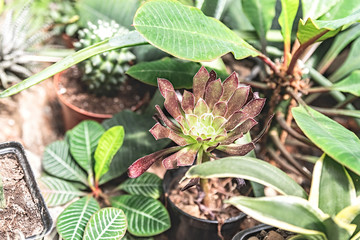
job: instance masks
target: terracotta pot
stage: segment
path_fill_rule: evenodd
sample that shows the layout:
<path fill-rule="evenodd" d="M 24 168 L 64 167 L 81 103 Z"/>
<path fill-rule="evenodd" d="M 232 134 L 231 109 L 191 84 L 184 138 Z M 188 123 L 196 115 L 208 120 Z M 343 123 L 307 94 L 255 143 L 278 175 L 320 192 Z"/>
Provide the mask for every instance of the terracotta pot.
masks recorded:
<path fill-rule="evenodd" d="M 163 183 L 163 187 L 164 191 L 167 195 L 166 199 L 171 220 L 171 228 L 172 229 L 168 230 L 169 239 L 174 240 L 180 240 L 184 239 L 189 240 L 220 240 L 220 237 L 218 235 L 218 221 L 212 220 L 201 219 L 190 215 L 179 208 L 172 202 L 168 196 L 171 190 L 174 186 L 184 175 L 189 168 L 183 167 L 181 168 L 167 171 L 164 177 Z M 238 216 L 231 218 L 227 219 L 221 229 L 221 232 L 225 240 L 231 239 L 236 233 L 239 230 L 240 224 L 246 216 L 244 213 L 240 213 Z"/>
<path fill-rule="evenodd" d="M 54 76 L 54 84 L 57 95 L 59 100 L 62 107 L 64 122 L 65 131 L 71 129 L 79 123 L 84 120 L 92 120 L 96 121 L 100 123 L 105 120 L 110 118 L 113 116 L 110 114 L 103 114 L 93 113 L 80 108 L 72 104 L 63 96 L 61 92 L 62 92 L 61 81 L 64 76 L 65 71 L 59 73 Z"/>
<path fill-rule="evenodd" d="M 39 213 L 42 223 L 43 227 L 43 231 L 34 236 L 30 236 L 24 239 L 28 240 L 39 239 L 48 234 L 52 228 L 53 222 L 47 207 L 38 187 L 37 183 L 35 180 L 33 173 L 29 164 L 22 145 L 17 142 L 8 142 L 0 144 L 0 155 L 11 154 L 15 155 L 18 163 L 21 168 L 22 168 L 24 175 L 23 179 L 25 180 L 27 187 Z"/>
<path fill-rule="evenodd" d="M 272 226 L 270 226 L 265 224 L 261 224 L 256 226 L 255 226 L 252 228 L 247 229 L 240 232 L 235 235 L 232 239 L 233 240 L 246 240 L 253 236 L 255 236 L 263 230 L 268 230 L 277 229 Z"/>

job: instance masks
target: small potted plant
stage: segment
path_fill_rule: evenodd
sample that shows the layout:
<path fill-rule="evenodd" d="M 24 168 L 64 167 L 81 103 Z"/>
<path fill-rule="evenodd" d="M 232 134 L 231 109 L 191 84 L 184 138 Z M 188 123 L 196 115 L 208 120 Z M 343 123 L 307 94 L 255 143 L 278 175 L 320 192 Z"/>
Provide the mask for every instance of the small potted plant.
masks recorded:
<path fill-rule="evenodd" d="M 157 122 L 150 131 L 156 139 L 168 138 L 178 145 L 154 153 L 143 157 L 134 162 L 128 169 L 128 175 L 132 178 L 140 177 L 155 161 L 161 160 L 166 169 L 173 169 L 184 166 L 189 166 L 206 162 L 216 159 L 215 150 L 227 155 L 244 155 L 254 149 L 256 140 L 243 144 L 239 144 L 235 141 L 240 139 L 257 123 L 254 119 L 261 111 L 265 102 L 264 98 L 259 98 L 256 93 L 252 93 L 249 86 L 240 86 L 235 72 L 222 83 L 220 79 L 216 79 L 216 75 L 214 71 L 209 72 L 202 66 L 193 79 L 193 93 L 185 90 L 180 101 L 171 83 L 164 79 L 158 79 L 159 90 L 165 99 L 164 105 L 168 113 L 173 117 L 175 121 L 168 119 L 159 106 L 156 106 L 158 113 L 155 117 Z M 210 195 L 210 186 L 207 179 L 198 179 L 191 182 L 186 188 L 200 183 L 200 192 L 204 194 L 200 204 L 205 209 L 211 204 Z M 209 221 L 212 226 L 201 236 L 217 237 L 217 221 Z M 187 239 L 200 237 L 189 229 L 185 232 Z M 177 184 L 171 184 L 167 189 L 168 194 Z M 204 221 L 193 217 L 191 221 Z M 165 177 L 165 181 L 168 185 L 171 180 Z M 196 228 L 195 223 L 191 226 Z"/>
<path fill-rule="evenodd" d="M 0 144 L 0 239 L 33 239 L 44 236 L 52 229 L 52 220 L 36 182 L 22 146 L 16 142 L 9 142 Z"/>

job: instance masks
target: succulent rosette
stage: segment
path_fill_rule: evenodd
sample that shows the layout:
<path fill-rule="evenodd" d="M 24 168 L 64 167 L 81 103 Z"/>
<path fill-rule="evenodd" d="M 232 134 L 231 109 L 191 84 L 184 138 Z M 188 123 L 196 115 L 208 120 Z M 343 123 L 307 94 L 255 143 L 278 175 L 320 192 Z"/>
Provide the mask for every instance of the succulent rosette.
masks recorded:
<path fill-rule="evenodd" d="M 253 142 L 245 144 L 236 144 L 235 141 L 242 137 L 247 132 L 258 122 L 253 119 L 261 112 L 265 102 L 265 98 L 259 98 L 257 94 L 253 94 L 249 86 L 240 85 L 236 73 L 232 73 L 222 84 L 221 79 L 216 79 L 216 73 L 213 71 L 209 72 L 202 66 L 193 79 L 193 93 L 185 90 L 180 101 L 171 83 L 165 79 L 158 79 L 158 86 L 161 93 L 165 99 L 164 106 L 168 113 L 172 116 L 174 120 L 169 120 L 160 107 L 156 106 L 158 113 L 156 116 L 158 122 L 149 130 L 156 140 L 168 137 L 179 146 L 167 148 L 143 157 L 134 162 L 128 169 L 128 173 L 129 177 L 134 178 L 139 176 L 145 172 L 155 161 L 161 160 L 165 168 L 170 169 L 176 168 L 180 166 L 188 166 L 193 164 L 196 158 L 198 164 L 209 157 L 210 152 L 216 149 L 230 155 L 244 155 L 251 151 L 255 146 Z"/>

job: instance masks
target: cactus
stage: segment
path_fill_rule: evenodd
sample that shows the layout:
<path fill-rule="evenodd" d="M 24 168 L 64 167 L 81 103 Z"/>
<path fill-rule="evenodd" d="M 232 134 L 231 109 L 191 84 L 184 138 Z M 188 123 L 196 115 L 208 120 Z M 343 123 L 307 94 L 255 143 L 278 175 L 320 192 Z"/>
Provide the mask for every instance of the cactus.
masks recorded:
<path fill-rule="evenodd" d="M 118 90 L 121 84 L 125 81 L 126 77 L 125 73 L 130 66 L 130 62 L 136 58 L 128 49 L 122 49 L 120 50 L 115 50 L 106 52 L 95 56 L 79 64 L 79 68 L 83 71 L 82 81 L 90 92 L 99 95 L 111 95 Z M 79 31 L 79 35 L 80 41 L 74 44 L 77 50 L 82 49 L 96 43 L 119 34 L 119 35 L 128 33 L 127 29 L 118 25 L 115 21 L 107 22 L 99 20 L 97 25 L 88 22 L 88 28 Z"/>
<path fill-rule="evenodd" d="M 38 43 L 48 38 L 50 34 L 38 29 L 33 29 L 34 18 L 31 13 L 29 4 L 27 4 L 14 17 L 14 10 L 4 11 L 0 17 L 0 88 L 6 88 L 13 84 L 18 82 L 32 75 L 30 68 L 30 64 L 34 60 L 29 55 L 28 49 Z"/>

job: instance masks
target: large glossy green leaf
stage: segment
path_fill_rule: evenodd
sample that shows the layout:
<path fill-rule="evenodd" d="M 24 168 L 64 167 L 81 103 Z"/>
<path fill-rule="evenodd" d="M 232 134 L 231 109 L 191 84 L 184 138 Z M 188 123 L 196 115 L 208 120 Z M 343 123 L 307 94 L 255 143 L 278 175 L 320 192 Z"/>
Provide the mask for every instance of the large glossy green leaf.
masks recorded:
<path fill-rule="evenodd" d="M 360 9 L 360 6 L 359 1 L 355 0 L 335 0 L 338 2 L 333 6 L 332 6 L 330 10 L 325 12 L 324 13 L 319 19 L 320 20 L 332 20 L 342 18 L 347 16 Z M 326 1 L 323 0 L 324 3 L 329 6 L 330 5 L 328 0 Z M 332 1 L 330 2 L 334 2 L 336 1 Z"/>
<path fill-rule="evenodd" d="M 328 79 L 332 82 L 337 82 L 351 73 L 355 70 L 360 69 L 360 62 L 359 58 L 360 52 L 360 38 L 358 38 L 352 43 L 349 54 L 345 61 L 337 71 L 332 74 Z"/>
<path fill-rule="evenodd" d="M 346 207 L 351 205 L 355 201 L 356 195 L 354 185 L 351 178 L 343 166 L 324 153 L 323 156 L 318 160 L 316 164 L 313 172 L 313 176 L 309 200 L 312 204 L 320 209 L 325 213 L 331 216 L 335 216 L 337 214 Z"/>
<path fill-rule="evenodd" d="M 283 194 L 296 196 L 304 198 L 307 198 L 307 195 L 300 185 L 299 185 L 287 175 L 279 169 L 264 161 L 249 157 L 240 156 L 236 157 L 228 157 L 194 166 L 190 168 L 184 177 L 191 178 L 195 178 L 199 177 L 202 178 L 225 177 L 243 178 L 268 186 L 272 187 Z"/>
<path fill-rule="evenodd" d="M 146 40 L 136 31 L 132 31 L 128 33 L 128 34 L 111 38 L 95 44 L 79 51 L 63 59 L 52 65 L 40 72 L 9 88 L 0 93 L 0 98 L 8 97 L 30 87 L 39 83 L 44 80 L 48 79 L 57 73 L 62 71 L 78 63 L 95 55 L 108 51 L 116 49 L 135 46 L 140 45 L 147 44 Z"/>
<path fill-rule="evenodd" d="M 156 174 L 145 172 L 145 173 L 140 176 L 140 177 L 132 179 L 128 179 L 118 187 L 118 189 L 123 190 L 131 194 L 136 195 L 141 195 L 154 198 L 155 199 L 157 199 L 161 196 L 162 192 L 162 181 Z"/>
<path fill-rule="evenodd" d="M 236 59 L 241 59 L 250 56 L 256 56 L 261 54 L 256 50 L 223 24 L 216 19 L 206 16 L 197 8 L 184 5 L 175 0 L 155 0 L 146 2 L 137 11 L 134 18 L 134 26 L 150 43 L 164 51 L 169 53 L 179 58 L 195 61 L 208 61 L 213 60 L 229 52 L 233 52 Z"/>
<path fill-rule="evenodd" d="M 122 125 L 126 132 L 123 145 L 114 157 L 110 165 L 109 172 L 102 177 L 100 182 L 104 183 L 123 174 L 133 162 L 139 158 L 164 148 L 170 141 L 165 139 L 156 141 L 153 136 L 149 132 L 149 130 L 155 123 L 151 116 L 152 115 L 141 115 L 130 111 L 126 110 L 116 114 L 113 118 L 103 122 L 103 126 L 107 129 L 113 126 Z"/>
<path fill-rule="evenodd" d="M 116 240 L 120 239 L 125 235 L 127 227 L 127 222 L 126 217 L 123 211 L 117 208 L 109 207 L 110 208 L 105 208 L 98 211 L 92 215 L 86 227 L 84 234 L 84 240 L 101 240 L 105 239 L 112 240 Z"/>
<path fill-rule="evenodd" d="M 79 16 L 79 21 L 81 25 L 85 27 L 89 21 L 95 24 L 99 20 L 109 21 L 113 20 L 120 25 L 130 29 L 131 27 L 133 17 L 136 11 L 140 4 L 140 0 L 108 0 L 104 1 L 92 0 L 80 0 L 76 2 L 76 6 L 78 10 Z"/>
<path fill-rule="evenodd" d="M 192 84 L 193 76 L 196 74 L 200 67 L 199 63 L 192 62 L 188 62 L 180 61 L 174 58 L 169 58 L 168 57 L 157 61 L 140 63 L 133 66 L 129 69 L 126 73 L 132 77 L 150 85 L 157 86 L 157 78 L 164 78 L 170 81 L 176 89 L 182 88 L 186 88 L 188 89 L 192 88 Z"/>
<path fill-rule="evenodd" d="M 168 213 L 166 209 L 161 203 L 161 202 L 152 198 L 138 195 L 121 195 L 123 196 L 113 197 L 111 201 L 112 206 L 117 207 L 123 210 L 127 216 L 128 222 L 128 231 L 132 234 L 136 236 L 153 236 L 163 232 L 170 228 L 170 219 Z"/>
<path fill-rule="evenodd" d="M 93 164 L 92 160 L 94 151 L 95 151 L 96 147 L 101 136 L 105 131 L 103 127 L 98 123 L 94 121 L 87 120 L 83 121 L 72 129 L 72 133 L 70 139 L 70 150 L 71 154 L 76 162 L 84 169 L 90 174 L 92 173 Z"/>
<path fill-rule="evenodd" d="M 85 193 L 80 191 L 76 188 L 70 183 L 66 181 L 56 178 L 48 176 L 47 176 L 37 179 L 37 181 L 41 190 L 41 192 L 48 206 L 51 207 L 62 205 L 72 200 L 77 197 L 82 196 L 87 194 Z"/>
<path fill-rule="evenodd" d="M 86 226 L 90 218 L 94 213 L 100 209 L 100 206 L 94 198 L 90 196 L 86 196 L 74 202 L 65 209 L 59 216 L 57 220 L 56 227 L 59 234 L 64 240 L 82 240 Z"/>
<path fill-rule="evenodd" d="M 4 193 L 3 184 L 2 177 L 0 174 L 0 209 L 5 207 L 6 205 L 6 201 Z"/>
<path fill-rule="evenodd" d="M 319 72 L 325 72 L 326 70 L 339 54 L 345 47 L 353 41 L 360 36 L 360 24 L 357 24 L 349 29 L 338 34 L 323 58 L 322 59 L 320 63 L 318 64 L 317 68 Z"/>
<path fill-rule="evenodd" d="M 258 0 L 242 0 L 242 7 L 246 15 L 251 23 L 254 27 L 259 37 L 264 44 L 266 41 L 266 34 L 269 29 L 270 29 L 272 22 L 272 21 L 275 16 L 275 10 L 276 0 L 268 0 L 264 1 Z"/>
<path fill-rule="evenodd" d="M 301 0 L 302 4 L 302 10 L 304 19 L 310 18 L 314 19 L 318 19 L 321 16 L 325 14 L 339 2 L 339 0 Z"/>
<path fill-rule="evenodd" d="M 339 32 L 344 25 L 350 24 L 360 20 L 360 9 L 352 14 L 343 18 L 334 20 L 314 20 L 310 18 L 305 21 L 301 19 L 299 23 L 297 35 L 298 39 L 300 43 L 305 43 L 313 38 L 317 38 L 316 41 L 322 41 L 335 35 Z M 324 35 L 320 37 L 322 33 L 326 33 Z"/>
<path fill-rule="evenodd" d="M 43 167 L 46 172 L 56 177 L 71 181 L 78 181 L 83 183 L 87 186 L 87 177 L 84 172 L 71 157 L 68 144 L 62 140 L 60 141 L 56 141 L 52 143 L 46 147 L 43 156 Z"/>
<path fill-rule="evenodd" d="M 308 107 L 299 106 L 292 109 L 292 113 L 298 125 L 308 138 L 328 155 L 341 164 L 347 167 L 356 173 L 360 175 L 360 140 L 355 134 L 335 121 Z"/>
<path fill-rule="evenodd" d="M 95 180 L 98 181 L 109 169 L 110 164 L 115 154 L 119 150 L 123 143 L 125 134 L 123 126 L 114 126 L 106 131 L 99 140 L 99 142 L 94 155 L 95 160 L 95 164 L 94 168 L 95 172 Z"/>
<path fill-rule="evenodd" d="M 323 213 L 318 209 L 313 207 L 307 200 L 292 196 L 277 196 L 275 197 L 252 198 L 246 197 L 234 197 L 227 201 L 226 202 L 230 203 L 238 208 L 245 213 L 259 221 L 282 229 L 306 235 L 312 235 L 313 234 L 321 236 L 323 240 L 327 240 L 324 234 L 326 232 L 326 228 L 323 222 L 328 216 Z"/>
<path fill-rule="evenodd" d="M 299 2 L 298 0 L 281 0 L 281 4 L 282 8 L 278 21 L 281 27 L 281 32 L 284 39 L 284 46 L 286 46 L 290 47 L 291 39 L 291 34 L 294 21 L 298 10 Z"/>
<path fill-rule="evenodd" d="M 360 96 L 360 70 L 357 70 L 353 72 L 352 71 L 351 75 L 344 79 L 339 82 L 335 83 L 331 88 L 332 90 L 336 90 L 350 93 L 356 96 Z"/>

